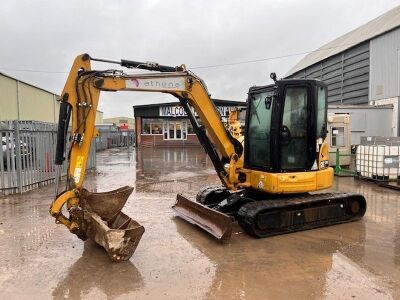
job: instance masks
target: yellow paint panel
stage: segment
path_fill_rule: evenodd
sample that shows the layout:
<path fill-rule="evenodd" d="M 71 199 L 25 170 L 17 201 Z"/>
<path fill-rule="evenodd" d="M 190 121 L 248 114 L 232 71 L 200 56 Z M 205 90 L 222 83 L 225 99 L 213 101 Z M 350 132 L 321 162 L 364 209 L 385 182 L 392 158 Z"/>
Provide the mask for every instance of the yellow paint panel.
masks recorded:
<path fill-rule="evenodd" d="M 252 188 L 262 191 L 275 194 L 285 193 L 289 194 L 294 193 L 301 193 L 330 188 L 333 180 L 333 168 L 328 168 L 323 170 L 307 172 L 279 173 L 266 173 L 259 171 L 251 171 L 250 176 L 250 183 Z"/>

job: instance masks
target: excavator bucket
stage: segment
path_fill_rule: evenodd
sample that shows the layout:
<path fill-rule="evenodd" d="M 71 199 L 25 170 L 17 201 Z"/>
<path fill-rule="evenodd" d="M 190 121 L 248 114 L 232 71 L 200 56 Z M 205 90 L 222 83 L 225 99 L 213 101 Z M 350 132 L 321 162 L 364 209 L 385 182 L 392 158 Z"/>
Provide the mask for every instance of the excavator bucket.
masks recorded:
<path fill-rule="evenodd" d="M 83 189 L 80 196 L 81 205 L 84 210 L 83 223 L 83 228 L 85 236 L 93 240 L 104 248 L 112 261 L 119 261 L 128 260 L 134 253 L 144 232 L 144 227 L 120 211 L 133 191 L 133 187 L 126 186 L 113 191 L 101 193 L 93 193 Z"/>
<path fill-rule="evenodd" d="M 172 208 L 178 215 L 178 216 L 191 223 L 199 227 L 208 232 L 217 238 L 223 241 L 228 241 L 230 238 L 232 233 L 233 217 L 207 207 L 199 203 L 192 201 L 180 194 L 178 194 L 176 203 Z"/>

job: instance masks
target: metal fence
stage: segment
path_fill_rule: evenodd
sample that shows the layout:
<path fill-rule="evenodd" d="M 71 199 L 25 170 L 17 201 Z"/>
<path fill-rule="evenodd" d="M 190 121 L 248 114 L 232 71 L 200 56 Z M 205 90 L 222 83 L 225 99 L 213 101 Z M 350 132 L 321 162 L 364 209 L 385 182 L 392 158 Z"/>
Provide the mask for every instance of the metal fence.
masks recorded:
<path fill-rule="evenodd" d="M 54 182 L 55 178 L 55 166 L 54 161 L 57 133 L 57 124 L 32 121 L 0 121 L 0 134 L 2 142 L 2 148 L 0 152 L 0 195 L 4 195 L 25 192 L 50 183 Z M 95 167 L 96 163 L 96 151 L 103 150 L 114 147 L 134 146 L 135 142 L 135 134 L 133 130 L 123 131 L 99 130 L 99 136 L 92 143 L 87 168 L 89 169 Z M 67 162 L 64 162 L 62 169 L 62 176 L 67 175 Z M 69 147 L 69 142 L 67 142 L 67 150 Z"/>
<path fill-rule="evenodd" d="M 96 138 L 96 151 L 104 150 L 110 148 L 116 147 L 120 147 L 135 146 L 135 134 L 134 130 L 121 131 L 109 130 L 99 129 L 99 137 Z"/>
<path fill-rule="evenodd" d="M 0 124 L 0 133 L 2 141 L 2 149 L 0 153 L 0 195 L 4 195 L 25 192 L 55 181 L 55 166 L 54 161 L 57 132 L 57 124 L 48 123 L 33 121 L 2 121 Z M 95 143 L 92 143 L 87 167 L 92 169 L 95 165 Z M 62 167 L 62 175 L 66 175 L 67 167 L 66 161 Z"/>

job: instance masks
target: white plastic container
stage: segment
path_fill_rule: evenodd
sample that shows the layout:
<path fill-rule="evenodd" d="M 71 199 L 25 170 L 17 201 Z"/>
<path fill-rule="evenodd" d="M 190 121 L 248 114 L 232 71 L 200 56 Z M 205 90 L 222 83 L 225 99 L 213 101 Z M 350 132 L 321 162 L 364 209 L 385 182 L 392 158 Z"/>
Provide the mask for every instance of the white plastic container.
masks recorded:
<path fill-rule="evenodd" d="M 360 145 L 357 147 L 356 158 L 356 170 L 358 174 L 362 177 L 370 178 L 376 180 L 380 180 L 384 181 L 389 180 L 396 180 L 400 176 L 399 172 L 400 166 L 399 164 L 400 160 L 400 146 L 382 145 Z"/>

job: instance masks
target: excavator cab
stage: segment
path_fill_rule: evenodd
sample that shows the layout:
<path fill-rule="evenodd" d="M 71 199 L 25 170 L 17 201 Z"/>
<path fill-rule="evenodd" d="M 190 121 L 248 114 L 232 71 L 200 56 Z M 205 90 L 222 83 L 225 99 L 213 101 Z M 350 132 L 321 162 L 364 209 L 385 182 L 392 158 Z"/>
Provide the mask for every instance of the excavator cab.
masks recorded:
<path fill-rule="evenodd" d="M 326 136 L 326 122 L 327 112 L 326 103 L 327 89 L 325 84 L 316 80 L 281 80 L 272 85 L 250 88 L 248 95 L 247 110 L 247 118 L 245 133 L 245 145 L 244 168 L 276 173 L 283 172 L 297 172 L 314 170 L 318 169 L 317 163 L 318 159 L 318 139 L 323 140 Z M 327 163 L 323 162 L 323 166 L 328 167 Z"/>

